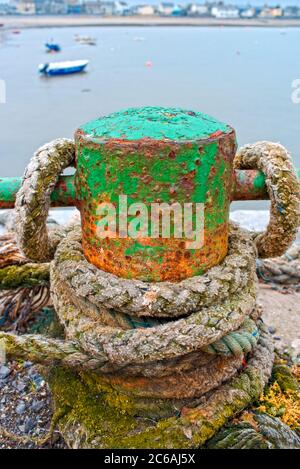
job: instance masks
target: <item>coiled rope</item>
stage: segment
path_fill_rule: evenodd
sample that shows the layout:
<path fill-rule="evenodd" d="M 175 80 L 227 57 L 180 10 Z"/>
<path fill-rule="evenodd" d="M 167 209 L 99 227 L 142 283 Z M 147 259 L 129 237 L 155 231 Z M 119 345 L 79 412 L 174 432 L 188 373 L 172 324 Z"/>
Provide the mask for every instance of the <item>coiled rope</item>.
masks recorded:
<path fill-rule="evenodd" d="M 174 283 L 169 282 L 151 283 L 122 279 L 97 269 L 86 261 L 82 252 L 80 228 L 76 226 L 48 232 L 46 225 L 51 193 L 62 170 L 74 162 L 75 150 L 73 141 L 58 139 L 40 148 L 35 154 L 25 173 L 22 187 L 17 195 L 16 212 L 18 243 L 26 257 L 37 262 L 50 262 L 50 277 L 52 300 L 59 318 L 65 329 L 66 340 L 53 339 L 37 335 L 18 336 L 0 331 L 0 340 L 8 354 L 50 364 L 57 363 L 83 372 L 94 371 L 101 383 L 139 399 L 162 399 L 166 407 L 168 399 L 177 399 L 182 408 L 182 399 L 195 399 L 210 393 L 203 404 L 189 409 L 179 419 L 171 418 L 168 423 L 159 421 L 153 428 L 139 428 L 139 442 L 131 435 L 122 435 L 122 444 L 126 447 L 161 447 L 176 447 L 180 435 L 180 447 L 192 447 L 202 444 L 236 412 L 240 411 L 258 396 L 270 374 L 273 360 L 273 351 L 268 333 L 258 317 L 256 309 L 256 287 L 255 258 L 272 256 L 281 254 L 293 240 L 299 224 L 299 184 L 288 153 L 281 145 L 264 142 L 242 148 L 234 160 L 235 167 L 242 169 L 260 169 L 265 175 L 271 202 L 271 220 L 266 232 L 258 235 L 249 233 L 234 226 L 230 227 L 229 252 L 221 265 L 212 268 L 206 274 Z M 64 435 L 73 430 L 68 419 L 64 429 Z M 248 363 L 246 370 L 238 374 L 244 363 Z M 163 428 L 168 429 L 162 438 Z"/>

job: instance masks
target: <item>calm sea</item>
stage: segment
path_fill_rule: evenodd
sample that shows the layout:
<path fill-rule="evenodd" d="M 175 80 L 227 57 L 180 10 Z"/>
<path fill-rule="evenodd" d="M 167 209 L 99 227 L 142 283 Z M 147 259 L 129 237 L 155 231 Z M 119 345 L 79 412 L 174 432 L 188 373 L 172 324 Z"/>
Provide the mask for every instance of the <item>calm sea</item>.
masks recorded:
<path fill-rule="evenodd" d="M 131 106 L 156 105 L 190 108 L 210 114 L 232 125 L 237 131 L 239 145 L 264 139 L 282 142 L 291 151 L 296 165 L 300 168 L 300 105 L 293 104 L 291 97 L 293 80 L 300 79 L 300 28 L 292 28 L 284 30 L 267 28 L 215 28 L 161 27 L 157 28 L 93 27 L 87 28 L 58 28 L 22 30 L 19 35 L 0 31 L 0 79 L 5 80 L 7 92 L 7 104 L 0 104 L 1 137 L 0 144 L 0 176 L 16 176 L 21 175 L 34 150 L 40 145 L 58 136 L 71 137 L 77 126 L 98 116 Z M 38 76 L 37 67 L 42 62 L 70 59 L 90 59 L 90 65 L 87 73 L 67 77 L 43 78 Z M 63 51 L 55 56 L 45 53 L 44 43 L 51 39 L 61 44 Z M 80 45 L 74 41 L 74 34 L 87 35 L 97 38 L 97 46 Z"/>

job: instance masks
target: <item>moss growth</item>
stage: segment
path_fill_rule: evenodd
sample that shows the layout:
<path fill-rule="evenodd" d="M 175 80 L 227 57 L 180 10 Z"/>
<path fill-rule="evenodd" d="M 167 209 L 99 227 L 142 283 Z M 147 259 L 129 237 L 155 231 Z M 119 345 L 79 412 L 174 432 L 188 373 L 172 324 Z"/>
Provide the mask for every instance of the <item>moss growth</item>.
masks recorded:
<path fill-rule="evenodd" d="M 0 270 L 0 290 L 11 289 L 22 287 L 32 287 L 38 285 L 47 285 L 49 281 L 49 264 L 36 264 L 14 265 L 5 267 Z"/>
<path fill-rule="evenodd" d="M 283 392 L 292 391 L 298 392 L 299 390 L 299 384 L 296 377 L 293 374 L 291 369 L 287 366 L 283 364 L 275 364 L 273 368 L 272 376 L 272 380 L 273 382 L 277 382 L 280 388 Z"/>
<path fill-rule="evenodd" d="M 67 252 L 65 249 L 64 251 L 60 251 L 56 253 L 56 258 L 59 263 L 70 261 L 79 262 L 81 262 L 83 258 L 83 256 L 73 251 L 71 251 Z"/>
<path fill-rule="evenodd" d="M 97 388 L 92 389 L 92 381 L 88 384 L 84 384 L 81 378 L 71 371 L 61 368 L 53 368 L 50 372 L 48 378 L 55 400 L 56 409 L 66 409 L 66 414 L 62 418 L 60 422 L 60 426 L 64 426 L 67 422 L 79 422 L 86 440 L 86 447 L 93 446 L 92 442 L 96 437 L 101 440 L 101 447 L 109 447 L 108 440 L 114 441 L 114 447 L 118 447 L 118 441 L 122 435 L 126 434 L 136 428 L 136 422 L 133 416 L 129 414 L 130 409 L 130 405 L 126 400 L 122 402 L 119 395 L 112 396 L 112 394 L 103 388 L 101 393 Z M 114 402 L 118 406 L 121 412 L 111 406 Z"/>
<path fill-rule="evenodd" d="M 180 417 L 174 416 L 157 420 L 143 417 L 140 413 L 138 399 L 129 397 L 115 390 L 101 378 L 93 374 L 83 373 L 78 374 L 60 367 L 52 369 L 48 378 L 57 409 L 69 409 L 59 423 L 59 427 L 65 439 L 72 446 L 78 437 L 80 441 L 80 447 L 91 448 L 193 448 L 201 446 L 210 438 L 233 416 L 248 405 L 254 399 L 259 387 L 254 384 L 250 394 L 246 391 L 254 380 L 259 380 L 259 376 L 245 376 L 241 381 L 239 377 L 232 381 L 232 393 L 225 393 L 229 397 L 218 398 L 216 402 L 191 408 L 182 408 Z M 157 400 L 145 400 L 145 414 L 149 413 L 146 402 L 151 410 L 151 406 L 160 405 Z M 77 436 L 73 435 L 76 427 Z"/>

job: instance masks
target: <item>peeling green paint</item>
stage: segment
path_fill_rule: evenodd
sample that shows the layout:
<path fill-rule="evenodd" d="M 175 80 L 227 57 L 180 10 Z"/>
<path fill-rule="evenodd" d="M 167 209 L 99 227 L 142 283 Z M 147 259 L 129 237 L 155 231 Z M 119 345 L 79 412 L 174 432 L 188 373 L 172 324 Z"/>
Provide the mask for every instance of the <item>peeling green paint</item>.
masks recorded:
<path fill-rule="evenodd" d="M 88 123 L 80 127 L 84 134 L 95 143 L 102 142 L 107 139 L 137 140 L 145 138 L 150 138 L 154 140 L 189 141 L 199 140 L 209 138 L 214 132 L 222 132 L 227 133 L 232 130 L 229 126 L 205 114 L 188 110 L 184 110 L 177 108 L 149 107 L 132 108 L 117 112 Z"/>

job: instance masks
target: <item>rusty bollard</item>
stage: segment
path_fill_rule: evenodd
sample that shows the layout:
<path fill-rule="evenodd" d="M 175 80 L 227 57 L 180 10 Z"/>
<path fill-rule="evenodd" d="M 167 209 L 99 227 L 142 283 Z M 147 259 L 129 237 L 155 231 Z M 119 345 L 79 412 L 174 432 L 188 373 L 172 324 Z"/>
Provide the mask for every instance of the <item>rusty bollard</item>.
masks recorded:
<path fill-rule="evenodd" d="M 60 138 L 39 149 L 28 166 L 22 183 L 17 179 L 0 181 L 0 200 L 3 207 L 11 207 L 16 197 L 16 223 L 19 244 L 28 257 L 37 261 L 50 261 L 50 276 L 52 300 L 58 317 L 65 330 L 65 339 L 51 339 L 36 335 L 20 337 L 0 332 L 0 338 L 6 345 L 8 354 L 50 365 L 47 375 L 54 397 L 61 432 L 70 447 L 123 448 L 194 448 L 202 446 L 232 417 L 239 413 L 260 396 L 270 376 L 274 357 L 272 340 L 260 317 L 261 312 L 256 303 L 256 255 L 267 257 L 284 250 L 293 240 L 299 224 L 299 184 L 288 152 L 279 144 L 261 142 L 243 147 L 237 154 L 236 133 L 230 126 L 202 113 L 172 108 L 145 107 L 118 112 L 83 125 L 75 132 L 75 142 Z M 271 218 L 266 232 L 256 236 L 229 223 L 229 208 L 232 200 L 263 199 L 271 198 Z M 81 225 L 70 226 L 57 233 L 47 231 L 46 222 L 50 201 L 53 206 L 75 205 L 81 213 Z M 76 167 L 75 176 L 61 176 L 62 169 L 72 164 Z"/>

